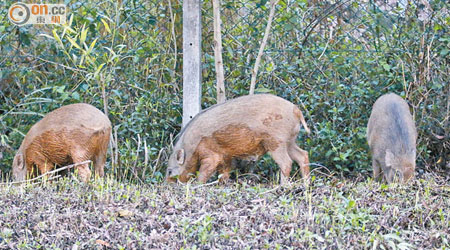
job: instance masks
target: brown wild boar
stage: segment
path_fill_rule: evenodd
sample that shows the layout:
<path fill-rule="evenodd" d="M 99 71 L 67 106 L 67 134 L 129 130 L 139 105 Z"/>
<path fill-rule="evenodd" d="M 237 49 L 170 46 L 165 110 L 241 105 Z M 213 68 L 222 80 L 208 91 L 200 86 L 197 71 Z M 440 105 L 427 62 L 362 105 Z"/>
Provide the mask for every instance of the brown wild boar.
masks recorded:
<path fill-rule="evenodd" d="M 199 170 L 198 181 L 204 183 L 218 170 L 221 175 L 221 182 L 227 181 L 230 175 L 231 163 L 234 158 L 250 160 L 254 160 L 268 152 L 281 169 L 281 182 L 284 183 L 288 181 L 293 160 L 299 164 L 303 178 L 309 177 L 309 166 L 308 153 L 296 146 L 296 139 L 300 129 L 300 121 L 309 134 L 309 130 L 299 108 L 290 102 L 274 95 L 266 94 L 260 94 L 240 97 L 211 107 L 203 111 L 194 117 L 181 132 L 170 157 L 165 179 L 169 182 L 175 181 L 176 175 L 181 182 L 187 182 L 195 172 Z"/>
<path fill-rule="evenodd" d="M 95 107 L 88 104 L 80 103 L 61 107 L 49 113 L 41 120 L 32 126 L 26 135 L 20 147 L 15 156 L 12 168 L 13 176 L 16 181 L 20 181 L 38 174 L 43 174 L 53 169 L 57 166 L 62 166 L 82 162 L 88 160 L 92 160 L 94 164 L 95 173 L 102 177 L 104 173 L 104 167 L 111 129 L 111 124 L 107 116 Z M 89 164 L 84 164 L 77 167 L 79 175 L 82 181 L 86 182 L 90 179 L 91 172 L 89 169 Z"/>
<path fill-rule="evenodd" d="M 383 179 L 390 183 L 397 180 L 402 182 L 406 182 L 414 177 L 416 152 L 416 144 L 417 134 L 413 119 L 410 113 L 408 105 L 400 96 L 391 93 L 379 97 L 373 106 L 367 129 L 367 138 L 372 156 L 373 175 L 374 179 L 378 180 Z"/>

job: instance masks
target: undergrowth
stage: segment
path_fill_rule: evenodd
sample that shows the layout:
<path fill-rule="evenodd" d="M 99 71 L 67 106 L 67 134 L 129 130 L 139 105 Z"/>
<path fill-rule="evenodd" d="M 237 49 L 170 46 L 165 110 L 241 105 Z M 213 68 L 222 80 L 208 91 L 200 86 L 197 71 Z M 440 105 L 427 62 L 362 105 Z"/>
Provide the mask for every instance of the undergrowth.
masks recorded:
<path fill-rule="evenodd" d="M 446 178 L 426 174 L 407 185 L 387 185 L 360 178 L 352 179 L 339 179 L 332 176 L 327 177 L 315 176 L 308 188 L 298 182 L 285 186 L 258 183 L 251 179 L 242 177 L 226 185 L 199 185 L 195 184 L 177 185 L 142 185 L 119 182 L 110 177 L 95 180 L 88 184 L 78 182 L 76 178 L 70 177 L 49 183 L 24 186 L 0 187 L 0 249 L 88 249 L 110 247 L 114 249 L 255 249 L 448 249 L 450 245 L 450 187 Z"/>

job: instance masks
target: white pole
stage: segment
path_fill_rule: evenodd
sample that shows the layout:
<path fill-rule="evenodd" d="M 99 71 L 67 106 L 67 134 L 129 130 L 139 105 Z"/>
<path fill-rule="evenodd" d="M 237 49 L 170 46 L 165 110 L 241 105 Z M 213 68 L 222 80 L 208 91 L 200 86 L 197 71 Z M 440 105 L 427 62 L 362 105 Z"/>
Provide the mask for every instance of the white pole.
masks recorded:
<path fill-rule="evenodd" d="M 183 0 L 183 113 L 182 126 L 184 127 L 201 109 L 201 31 L 201 0 Z"/>

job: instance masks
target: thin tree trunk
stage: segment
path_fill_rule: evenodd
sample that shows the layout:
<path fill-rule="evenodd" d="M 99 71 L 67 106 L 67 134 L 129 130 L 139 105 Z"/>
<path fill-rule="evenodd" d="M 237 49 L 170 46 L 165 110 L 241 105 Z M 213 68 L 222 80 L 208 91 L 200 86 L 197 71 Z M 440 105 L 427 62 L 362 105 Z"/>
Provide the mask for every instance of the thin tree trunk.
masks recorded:
<path fill-rule="evenodd" d="M 212 3 L 213 3 L 214 25 L 214 47 L 215 61 L 216 79 L 217 103 L 222 103 L 226 101 L 225 89 L 224 78 L 224 72 L 222 54 L 222 49 L 221 26 L 220 9 L 221 5 L 220 0 L 213 0 Z"/>
<path fill-rule="evenodd" d="M 263 39 L 257 56 L 252 74 L 249 95 L 255 94 L 254 93 L 258 71 L 259 66 L 262 55 L 267 42 L 273 19 L 275 11 L 275 8 L 279 0 L 271 0 L 270 5 L 270 10 L 268 22 L 265 31 Z"/>
<path fill-rule="evenodd" d="M 101 74 L 101 78 L 99 79 L 101 79 L 102 91 L 102 95 L 104 110 L 105 115 L 108 117 L 109 117 L 108 114 L 108 100 L 106 94 L 106 88 L 105 84 L 106 85 L 105 81 L 104 76 L 105 75 Z"/>
<path fill-rule="evenodd" d="M 168 0 L 169 12 L 171 20 L 171 32 L 173 40 L 174 46 L 174 61 L 173 72 L 176 72 L 177 58 L 177 53 L 178 51 L 177 46 L 177 42 L 175 30 L 175 22 L 176 17 L 173 13 L 171 1 L 173 0 Z"/>

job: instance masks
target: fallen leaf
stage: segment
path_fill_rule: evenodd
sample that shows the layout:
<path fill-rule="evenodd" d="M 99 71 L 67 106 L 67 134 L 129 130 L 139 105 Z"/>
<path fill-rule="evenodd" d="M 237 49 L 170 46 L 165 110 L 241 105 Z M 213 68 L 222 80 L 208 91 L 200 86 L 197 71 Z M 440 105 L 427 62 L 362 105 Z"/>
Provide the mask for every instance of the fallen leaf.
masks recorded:
<path fill-rule="evenodd" d="M 133 216 L 133 212 L 132 212 L 128 210 L 119 210 L 118 213 L 119 217 L 128 217 Z"/>
<path fill-rule="evenodd" d="M 439 135 L 432 133 L 438 140 L 441 140 L 445 138 L 445 136 Z"/>
<path fill-rule="evenodd" d="M 96 240 L 96 244 L 102 245 L 107 247 L 111 247 L 111 246 L 108 242 L 98 239 Z"/>

